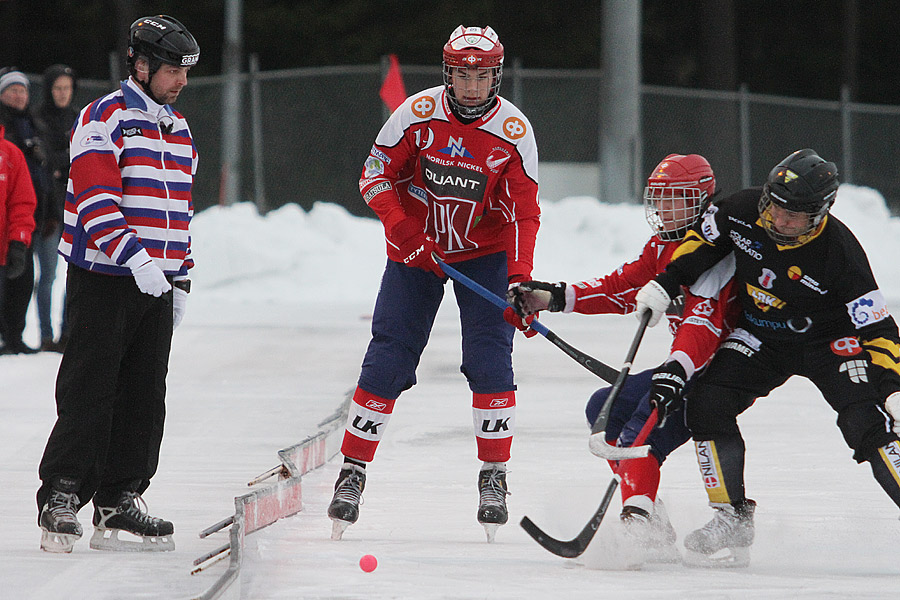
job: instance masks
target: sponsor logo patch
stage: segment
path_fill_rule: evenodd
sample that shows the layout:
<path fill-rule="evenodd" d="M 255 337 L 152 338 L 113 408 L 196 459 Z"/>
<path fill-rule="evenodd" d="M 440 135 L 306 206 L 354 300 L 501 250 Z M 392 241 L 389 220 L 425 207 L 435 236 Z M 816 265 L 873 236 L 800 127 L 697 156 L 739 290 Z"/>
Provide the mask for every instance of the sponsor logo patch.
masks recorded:
<path fill-rule="evenodd" d="M 712 454 L 713 452 L 709 441 L 696 442 L 696 449 L 698 461 L 705 487 L 709 489 L 720 487 L 720 478 Z"/>
<path fill-rule="evenodd" d="M 857 329 L 884 320 L 890 316 L 885 300 L 880 290 L 876 289 L 846 304 L 851 321 Z"/>
<path fill-rule="evenodd" d="M 134 126 L 136 127 L 122 128 L 121 133 L 123 137 L 143 136 L 143 132 L 140 127 Z"/>
<path fill-rule="evenodd" d="M 770 289 L 773 287 L 773 283 L 776 278 L 775 273 L 771 270 L 767 268 L 763 268 L 762 273 L 758 280 L 761 286 L 766 289 Z"/>
<path fill-rule="evenodd" d="M 761 244 L 744 237 L 732 229 L 729 234 L 735 246 L 756 260 L 762 260 L 763 257 L 759 251 Z"/>
<path fill-rule="evenodd" d="M 728 341 L 737 341 L 741 343 L 755 351 L 759 350 L 761 346 L 761 341 L 755 336 L 743 328 L 737 328 L 728 336 Z"/>
<path fill-rule="evenodd" d="M 384 174 L 384 163 L 379 159 L 369 155 L 364 164 L 364 173 L 363 177 L 367 179 Z"/>
<path fill-rule="evenodd" d="M 845 337 L 833 341 L 830 345 L 831 350 L 835 355 L 842 356 L 854 356 L 859 354 L 862 352 L 862 348 L 857 337 Z"/>
<path fill-rule="evenodd" d="M 504 148 L 498 147 L 493 149 L 486 159 L 486 165 L 491 172 L 498 173 L 502 167 L 510 158 L 510 153 Z"/>
<path fill-rule="evenodd" d="M 411 110 L 415 116 L 424 119 L 429 117 L 433 114 L 436 107 L 434 99 L 429 96 L 422 96 L 415 99 L 411 104 Z"/>
<path fill-rule="evenodd" d="M 692 313 L 696 315 L 701 316 L 707 317 L 711 315 L 713 311 L 712 303 L 710 299 L 706 299 L 696 305 L 692 309 Z"/>
<path fill-rule="evenodd" d="M 862 360 L 852 360 L 844 363 L 840 366 L 839 371 L 847 373 L 853 383 L 864 383 L 868 382 L 867 371 L 867 363 Z"/>
<path fill-rule="evenodd" d="M 386 154 L 373 145 L 370 151 L 370 155 L 381 160 L 386 165 L 391 163 L 391 158 Z"/>
<path fill-rule="evenodd" d="M 764 312 L 766 312 L 771 308 L 781 309 L 785 306 L 785 302 L 773 295 L 748 283 L 747 282 L 746 287 L 748 295 L 753 299 L 756 306 L 758 308 Z"/>
<path fill-rule="evenodd" d="M 715 219 L 718 208 L 714 206 L 710 206 L 703 215 L 701 225 L 701 232 L 705 240 L 712 242 L 718 239 L 720 235 Z"/>
<path fill-rule="evenodd" d="M 386 403 L 376 401 L 371 399 L 366 402 L 365 406 L 373 410 L 378 411 L 382 411 L 387 407 Z"/>
<path fill-rule="evenodd" d="M 384 181 L 370 188 L 364 195 L 364 199 L 366 203 L 367 203 L 378 194 L 385 191 L 392 189 L 390 182 Z"/>
<path fill-rule="evenodd" d="M 449 139 L 448 146 L 438 150 L 438 152 L 449 155 L 451 157 L 456 157 L 461 156 L 465 158 L 474 158 L 463 145 L 463 138 L 461 137 L 457 139 L 451 136 Z"/>
<path fill-rule="evenodd" d="M 101 146 L 105 145 L 106 141 L 106 137 L 97 133 L 95 133 L 87 136 L 81 140 L 80 144 L 84 147 L 90 147 Z"/>
<path fill-rule="evenodd" d="M 527 129 L 524 122 L 520 119 L 516 117 L 509 117 L 503 122 L 502 130 L 507 137 L 512 140 L 517 140 L 525 136 L 527 132 Z"/>

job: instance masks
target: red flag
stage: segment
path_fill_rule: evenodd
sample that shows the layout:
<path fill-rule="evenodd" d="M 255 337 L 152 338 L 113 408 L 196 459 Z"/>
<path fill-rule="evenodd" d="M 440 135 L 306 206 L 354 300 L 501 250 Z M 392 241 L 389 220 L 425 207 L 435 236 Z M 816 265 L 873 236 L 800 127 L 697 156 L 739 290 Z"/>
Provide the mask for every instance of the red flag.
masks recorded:
<path fill-rule="evenodd" d="M 390 65 L 380 90 L 380 97 L 388 108 L 392 112 L 401 105 L 407 96 L 401 73 L 398 58 L 394 53 L 389 56 L 390 61 Z"/>

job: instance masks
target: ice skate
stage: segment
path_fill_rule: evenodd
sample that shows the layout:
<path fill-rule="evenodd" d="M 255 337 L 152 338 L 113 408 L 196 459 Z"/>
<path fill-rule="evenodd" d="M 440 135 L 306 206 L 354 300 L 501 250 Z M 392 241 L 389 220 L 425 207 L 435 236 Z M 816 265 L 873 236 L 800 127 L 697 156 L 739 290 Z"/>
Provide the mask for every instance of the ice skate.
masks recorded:
<path fill-rule="evenodd" d="M 686 550 L 684 561 L 688 566 L 707 567 L 747 567 L 750 561 L 750 554 L 749 550 L 754 538 L 754 526 L 753 521 L 756 504 L 754 500 L 745 500 L 735 505 L 715 503 L 710 504 L 716 511 L 714 518 L 702 528 L 694 531 L 685 538 L 684 543 Z"/>
<path fill-rule="evenodd" d="M 358 520 L 361 497 L 365 486 L 366 474 L 364 468 L 356 465 L 349 465 L 345 463 L 334 486 L 334 494 L 328 509 L 327 513 L 333 522 L 331 540 L 340 540 L 346 528 Z"/>
<path fill-rule="evenodd" d="M 127 491 L 121 493 L 116 505 L 111 507 L 95 506 L 93 517 L 94 532 L 90 541 L 90 547 L 97 550 L 130 552 L 137 551 L 174 551 L 174 527 L 172 523 L 148 514 L 146 504 L 139 493 Z M 118 537 L 124 532 L 125 538 Z"/>
<path fill-rule="evenodd" d="M 649 511 L 639 506 L 627 504 L 623 507 L 620 518 L 628 539 L 634 544 L 643 550 L 644 561 L 650 563 L 676 563 L 681 561 L 681 557 L 675 543 L 677 537 L 674 529 L 669 521 L 665 507 L 661 499 L 657 498 L 656 502 L 652 503 Z"/>
<path fill-rule="evenodd" d="M 497 529 L 508 521 L 508 511 L 505 497 L 509 494 L 506 481 L 506 471 L 503 467 L 495 466 L 480 470 L 478 484 L 480 497 L 477 518 L 484 527 L 488 543 L 493 543 Z"/>
<path fill-rule="evenodd" d="M 57 553 L 71 553 L 74 545 L 83 535 L 83 530 L 77 518 L 77 513 L 79 501 L 78 494 L 53 490 L 50 497 L 43 507 L 39 517 L 39 523 L 42 531 L 41 542 L 41 549 L 48 552 Z"/>

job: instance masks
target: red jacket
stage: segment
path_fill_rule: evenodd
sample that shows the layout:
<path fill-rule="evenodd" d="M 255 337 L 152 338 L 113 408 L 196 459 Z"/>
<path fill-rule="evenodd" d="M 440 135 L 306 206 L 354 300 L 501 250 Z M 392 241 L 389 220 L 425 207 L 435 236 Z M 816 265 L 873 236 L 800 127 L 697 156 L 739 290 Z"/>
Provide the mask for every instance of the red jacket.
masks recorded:
<path fill-rule="evenodd" d="M 4 138 L 5 128 L 0 124 L 0 264 L 5 265 L 9 243 L 13 241 L 20 241 L 30 247 L 32 233 L 35 228 L 34 214 L 36 209 L 37 201 L 30 175 L 23 153 L 11 142 Z"/>
<path fill-rule="evenodd" d="M 669 357 L 681 362 L 689 376 L 708 363 L 720 343 L 733 330 L 740 308 L 734 287 L 733 261 L 723 261 L 708 272 L 702 281 L 698 280 L 691 288 L 681 288 L 685 298 L 683 309 L 667 315 L 674 338 Z M 640 288 L 665 269 L 680 241 L 662 242 L 655 235 L 646 244 L 639 258 L 623 265 L 614 272 L 603 277 L 577 282 L 567 287 L 567 301 L 565 311 L 586 314 L 625 314 L 635 311 L 635 297 Z"/>

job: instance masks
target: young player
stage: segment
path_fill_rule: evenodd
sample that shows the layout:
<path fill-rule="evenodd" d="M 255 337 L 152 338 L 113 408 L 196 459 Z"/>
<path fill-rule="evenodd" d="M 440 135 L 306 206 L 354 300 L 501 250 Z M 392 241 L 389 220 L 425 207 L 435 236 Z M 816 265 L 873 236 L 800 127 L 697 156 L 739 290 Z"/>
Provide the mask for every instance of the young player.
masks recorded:
<path fill-rule="evenodd" d="M 408 98 L 383 125 L 365 162 L 359 186 L 363 198 L 384 224 L 388 258 L 374 311 L 371 338 L 353 398 L 342 447 L 344 460 L 327 513 L 334 523 L 332 538 L 339 539 L 348 525 L 357 521 L 367 471 L 399 395 L 416 383 L 416 369 L 442 299 L 446 278 L 432 255 L 432 251 L 495 293 L 504 294 L 510 283 L 530 279 L 534 243 L 539 226 L 537 148 L 529 120 L 510 102 L 499 96 L 504 50 L 492 28 L 459 26 L 443 48 L 443 85 L 427 89 Z M 515 389 L 511 359 L 513 330 L 496 309 L 465 287 L 454 284 L 462 331 L 462 371 L 471 389 L 478 457 L 483 463 L 478 478 L 479 501 L 477 516 L 491 541 L 498 526 L 508 521 L 506 471 L 515 423 Z"/>
<path fill-rule="evenodd" d="M 668 359 L 660 367 L 629 376 L 613 405 L 606 431 L 607 443 L 630 446 L 655 407 L 658 411 L 659 426 L 649 435 L 650 455 L 610 464 L 622 478 L 621 488 L 623 508 L 620 516 L 628 532 L 647 552 L 647 557 L 665 560 L 676 559 L 675 534 L 657 497 L 661 465 L 670 453 L 691 438 L 684 420 L 682 395 L 691 380 L 710 359 L 735 318 L 731 274 L 731 261 L 726 260 L 716 267 L 696 286 L 679 290 L 667 313 L 674 338 Z M 597 314 L 625 314 L 635 311 L 635 295 L 641 287 L 663 271 L 690 227 L 695 223 L 715 192 L 715 176 L 707 160 L 703 156 L 670 154 L 649 175 L 644 193 L 645 213 L 654 235 L 645 245 L 639 257 L 606 276 L 570 284 L 529 281 L 510 287 L 508 301 L 523 316 L 543 310 Z M 606 387 L 594 393 L 587 404 L 586 412 L 589 424 L 593 424 L 612 388 Z"/>
<path fill-rule="evenodd" d="M 896 432 L 900 418 L 900 337 L 861 246 L 849 229 L 829 212 L 839 188 L 837 168 L 809 148 L 790 154 L 771 171 L 764 186 L 741 191 L 712 206 L 683 242 L 665 271 L 641 289 L 637 296 L 637 313 L 652 311 L 651 324 L 657 322 L 679 290 L 728 254 L 735 256 L 737 290 L 742 310 L 737 325 L 690 392 L 686 413 L 714 517 L 707 525 L 685 537 L 686 561 L 700 565 L 716 564 L 718 557 L 735 567 L 749 564 L 749 549 L 753 541 L 755 502 L 746 498 L 743 478 L 745 446 L 735 418 L 760 397 L 765 396 L 795 374 L 811 379 L 838 416 L 837 423 L 857 462 L 869 462 L 876 480 L 895 503 L 900 507 L 900 443 Z"/>

